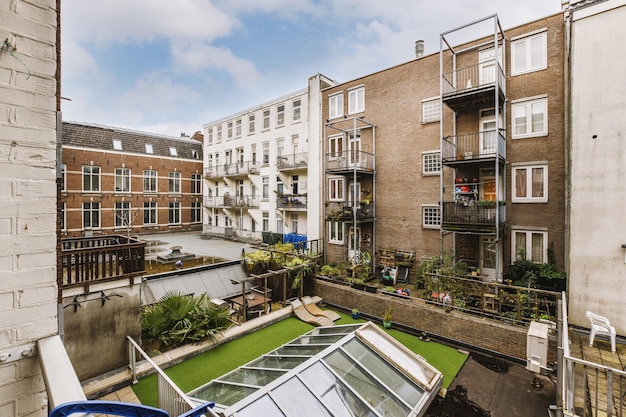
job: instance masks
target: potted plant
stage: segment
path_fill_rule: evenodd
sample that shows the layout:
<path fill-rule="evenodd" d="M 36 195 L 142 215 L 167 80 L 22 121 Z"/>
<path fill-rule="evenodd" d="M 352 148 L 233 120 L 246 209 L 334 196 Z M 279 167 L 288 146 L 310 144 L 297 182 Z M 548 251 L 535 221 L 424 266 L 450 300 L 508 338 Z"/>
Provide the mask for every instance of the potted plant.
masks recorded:
<path fill-rule="evenodd" d="M 384 313 L 383 318 L 383 324 L 384 328 L 388 329 L 391 327 L 392 319 L 392 310 L 391 306 L 387 306 Z"/>
<path fill-rule="evenodd" d="M 360 315 L 359 309 L 353 308 L 351 314 L 351 315 L 353 319 L 359 319 Z"/>

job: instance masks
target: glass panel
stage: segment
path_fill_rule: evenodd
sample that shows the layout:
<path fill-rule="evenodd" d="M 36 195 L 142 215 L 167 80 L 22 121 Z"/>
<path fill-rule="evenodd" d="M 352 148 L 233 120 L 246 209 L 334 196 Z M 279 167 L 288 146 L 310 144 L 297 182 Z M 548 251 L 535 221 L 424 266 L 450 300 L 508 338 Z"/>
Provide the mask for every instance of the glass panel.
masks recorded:
<path fill-rule="evenodd" d="M 297 339 L 289 344 L 324 344 L 328 345 L 333 343 L 339 340 L 345 336 L 343 335 L 332 335 L 322 336 L 310 335 L 306 335 Z"/>
<path fill-rule="evenodd" d="M 515 259 L 519 260 L 520 259 L 525 259 L 526 255 L 526 233 L 524 232 L 518 232 L 516 233 L 515 234 Z"/>
<path fill-rule="evenodd" d="M 489 239 L 483 239 L 483 267 L 489 269 L 495 269 L 496 265 L 496 244 L 493 240 Z"/>
<path fill-rule="evenodd" d="M 338 379 L 324 366 L 320 363 L 316 363 L 299 375 L 312 392 L 322 398 L 324 404 L 331 412 L 333 416 L 342 417 L 374 417 L 377 415 L 371 410 Z M 400 416 L 394 414 L 388 415 Z"/>
<path fill-rule="evenodd" d="M 373 407 L 381 414 L 385 416 L 407 416 L 410 410 L 407 405 L 394 395 L 394 393 L 388 390 L 375 380 L 368 374 L 364 373 L 356 364 L 342 352 L 335 351 L 324 358 L 325 362 L 344 380 L 357 392 Z"/>
<path fill-rule="evenodd" d="M 290 369 L 294 368 L 308 359 L 309 358 L 303 357 L 289 357 L 271 356 L 267 356 L 259 359 L 251 363 L 250 366 L 254 367 L 258 367 L 276 369 Z"/>
<path fill-rule="evenodd" d="M 248 369 L 244 369 L 240 368 L 234 372 L 220 379 L 226 382 L 232 382 L 241 383 L 249 385 L 265 386 L 277 378 L 283 375 L 284 372 L 272 370 Z"/>
<path fill-rule="evenodd" d="M 272 395 L 289 416 L 308 417 L 306 416 L 315 417 L 332 416 L 329 412 L 299 379 L 292 378 L 272 391 Z M 265 413 L 260 413 L 256 414 L 265 416 Z"/>
<path fill-rule="evenodd" d="M 525 70 L 526 52 L 526 41 L 521 41 L 514 44 L 514 55 L 515 67 L 514 72 L 519 72 Z"/>
<path fill-rule="evenodd" d="M 544 245 L 543 234 L 541 233 L 532 233 L 532 262 L 539 263 L 543 262 Z"/>
<path fill-rule="evenodd" d="M 262 415 L 264 417 L 282 417 L 285 415 L 272 400 L 269 396 L 266 395 L 261 397 L 257 400 L 243 408 L 237 411 L 237 417 L 258 417 Z"/>
<path fill-rule="evenodd" d="M 524 105 L 520 105 L 513 107 L 514 111 L 515 135 L 521 135 L 526 134 L 526 113 Z"/>
<path fill-rule="evenodd" d="M 522 198 L 526 197 L 526 186 L 527 182 L 526 175 L 527 177 L 526 169 L 517 169 L 515 172 L 515 197 Z"/>
<path fill-rule="evenodd" d="M 532 168 L 532 197 L 544 197 L 543 174 L 544 170 L 541 166 L 541 168 Z"/>
<path fill-rule="evenodd" d="M 540 132 L 544 132 L 544 121 L 545 105 L 543 101 L 532 103 L 531 108 L 532 106 L 532 133 Z"/>
<path fill-rule="evenodd" d="M 235 385 L 225 384 L 218 382 L 211 382 L 211 383 L 189 394 L 191 396 L 200 399 L 214 402 L 226 406 L 230 406 L 257 391 L 257 388 L 239 386 Z"/>
<path fill-rule="evenodd" d="M 544 57 L 545 39 L 544 35 L 540 35 L 530 40 L 531 59 L 530 68 L 537 68 L 542 67 L 545 65 L 544 61 Z"/>
<path fill-rule="evenodd" d="M 283 355 L 295 355 L 312 356 L 324 350 L 327 346 L 284 346 L 274 351 L 276 354 Z"/>
<path fill-rule="evenodd" d="M 357 339 L 353 339 L 343 346 L 357 361 L 358 363 L 371 372 L 393 391 L 397 395 L 412 406 L 416 405 L 423 395 L 424 391 L 390 364 L 371 350 L 364 344 Z"/>

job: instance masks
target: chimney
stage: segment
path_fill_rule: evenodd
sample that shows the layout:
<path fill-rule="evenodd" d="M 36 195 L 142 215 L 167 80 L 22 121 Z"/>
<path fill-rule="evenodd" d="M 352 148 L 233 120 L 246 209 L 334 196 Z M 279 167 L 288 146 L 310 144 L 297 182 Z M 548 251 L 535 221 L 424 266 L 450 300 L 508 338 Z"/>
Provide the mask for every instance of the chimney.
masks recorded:
<path fill-rule="evenodd" d="M 422 40 L 417 40 L 415 43 L 415 52 L 416 58 L 419 58 L 423 56 L 424 52 L 424 41 Z"/>

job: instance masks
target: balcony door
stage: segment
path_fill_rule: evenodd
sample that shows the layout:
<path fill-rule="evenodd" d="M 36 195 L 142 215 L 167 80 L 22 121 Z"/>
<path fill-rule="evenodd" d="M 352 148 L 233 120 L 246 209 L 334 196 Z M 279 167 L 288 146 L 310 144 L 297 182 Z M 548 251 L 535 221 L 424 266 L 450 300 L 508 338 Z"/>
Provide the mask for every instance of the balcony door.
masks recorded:
<path fill-rule="evenodd" d="M 491 48 L 480 51 L 478 56 L 479 66 L 478 73 L 479 71 L 479 84 L 482 85 L 495 83 L 496 79 L 497 71 L 494 48 Z M 500 46 L 498 49 L 498 61 L 501 67 L 502 65 L 502 49 Z"/>
<path fill-rule="evenodd" d="M 361 231 L 361 229 L 357 227 L 356 230 L 356 243 L 355 238 L 354 228 L 350 226 L 349 233 L 348 254 L 348 258 L 351 260 L 358 254 L 360 253 Z"/>
<path fill-rule="evenodd" d="M 500 247 L 501 246 L 494 238 L 485 236 L 480 236 L 480 252 L 479 267 L 482 275 L 487 275 L 487 280 L 494 281 L 499 277 L 498 266 L 502 264 L 502 251 Z"/>
<path fill-rule="evenodd" d="M 361 160 L 361 141 L 360 132 L 357 132 L 356 135 L 350 133 L 348 137 L 348 152 L 349 164 L 350 166 L 354 164 L 359 165 Z"/>

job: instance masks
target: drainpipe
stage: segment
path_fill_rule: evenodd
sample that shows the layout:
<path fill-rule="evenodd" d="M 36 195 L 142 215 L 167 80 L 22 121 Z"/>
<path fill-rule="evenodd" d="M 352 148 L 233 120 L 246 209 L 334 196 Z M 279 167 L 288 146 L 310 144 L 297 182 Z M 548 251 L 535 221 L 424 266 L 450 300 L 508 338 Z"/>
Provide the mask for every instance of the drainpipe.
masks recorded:
<path fill-rule="evenodd" d="M 357 189 L 357 153 L 356 140 L 357 136 L 356 135 L 357 131 L 356 126 L 356 118 L 353 118 L 353 161 L 353 200 L 352 204 L 353 222 L 353 240 L 354 258 L 357 254 L 358 245 L 357 247 L 358 240 L 357 231 Z"/>

